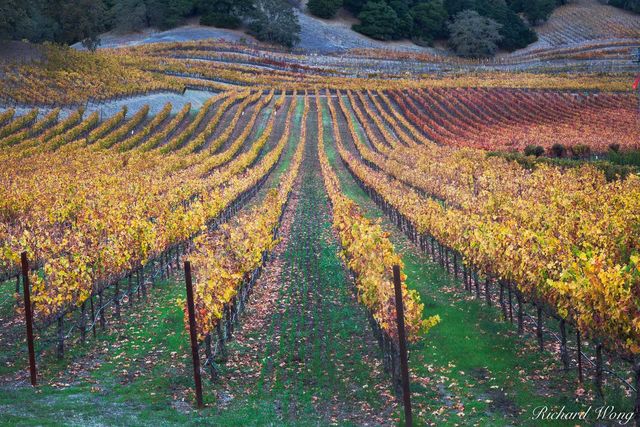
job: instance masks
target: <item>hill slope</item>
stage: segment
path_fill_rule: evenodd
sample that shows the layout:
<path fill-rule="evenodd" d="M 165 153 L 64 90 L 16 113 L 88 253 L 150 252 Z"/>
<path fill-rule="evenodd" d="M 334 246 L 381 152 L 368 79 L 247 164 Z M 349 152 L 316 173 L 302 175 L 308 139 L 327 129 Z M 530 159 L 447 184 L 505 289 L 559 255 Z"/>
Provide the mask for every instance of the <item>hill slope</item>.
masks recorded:
<path fill-rule="evenodd" d="M 501 53 L 492 61 L 482 63 L 497 66 L 518 66 L 519 69 L 544 66 L 563 67 L 582 67 L 586 59 L 598 69 L 631 71 L 635 68 L 631 60 L 633 50 L 640 46 L 640 16 L 611 6 L 601 4 L 596 0 L 577 0 L 571 4 L 557 8 L 546 23 L 536 28 L 540 40 L 523 49 L 510 53 Z M 301 26 L 300 42 L 294 50 L 298 53 L 307 54 L 338 55 L 355 50 L 370 50 L 393 51 L 417 54 L 413 59 L 423 63 L 451 63 L 452 53 L 444 48 L 428 48 L 417 46 L 409 41 L 385 42 L 372 39 L 352 30 L 353 18 L 341 12 L 335 20 L 319 19 L 300 9 L 296 10 Z M 202 26 L 193 21 L 188 25 L 161 32 L 151 29 L 139 33 L 125 34 L 108 33 L 103 35 L 101 47 L 106 48 L 164 42 L 181 42 L 194 40 L 215 39 L 231 42 L 245 42 L 251 45 L 261 45 L 254 38 L 240 31 Z M 378 58 L 387 56 L 379 53 L 374 55 L 364 54 L 364 56 Z M 452 64 L 460 64 L 457 59 Z"/>

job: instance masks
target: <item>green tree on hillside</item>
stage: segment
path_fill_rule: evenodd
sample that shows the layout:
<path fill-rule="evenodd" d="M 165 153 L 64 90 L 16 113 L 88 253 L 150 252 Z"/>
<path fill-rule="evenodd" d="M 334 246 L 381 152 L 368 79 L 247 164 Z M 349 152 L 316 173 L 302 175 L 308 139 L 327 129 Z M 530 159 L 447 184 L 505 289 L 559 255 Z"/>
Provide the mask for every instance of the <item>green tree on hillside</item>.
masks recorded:
<path fill-rule="evenodd" d="M 254 35 L 258 40 L 275 43 L 290 47 L 296 44 L 299 40 L 300 26 L 296 15 L 291 5 L 282 0 L 255 0 L 254 5 L 249 14 L 249 23 L 248 25 L 250 34 Z"/>
<path fill-rule="evenodd" d="M 0 38 L 18 40 L 26 39 L 35 42 L 50 41 L 60 43 L 72 43 L 85 40 L 91 48 L 90 40 L 97 40 L 97 34 L 105 28 L 104 16 L 105 10 L 102 0 L 56 0 L 52 1 L 38 0 L 19 1 L 15 0 L 2 0 L 0 4 Z"/>
<path fill-rule="evenodd" d="M 114 27 L 119 31 L 135 31 L 146 27 L 150 25 L 148 15 L 146 2 L 143 0 L 117 0 L 110 11 L 110 15 L 112 16 Z"/>
<path fill-rule="evenodd" d="M 609 4 L 613 6 L 621 8 L 632 11 L 633 12 L 640 13 L 640 0 L 609 0 Z"/>
<path fill-rule="evenodd" d="M 148 6 L 153 12 L 157 11 L 157 16 L 153 13 L 151 14 L 152 18 L 152 25 L 162 29 L 167 29 L 175 27 L 182 24 L 185 18 L 189 16 L 193 13 L 195 5 L 195 0 L 151 0 Z"/>
<path fill-rule="evenodd" d="M 358 15 L 362 10 L 368 1 L 369 0 L 343 0 L 343 4 L 345 8 L 355 15 Z"/>
<path fill-rule="evenodd" d="M 501 27 L 495 20 L 482 16 L 478 12 L 471 10 L 467 10 L 458 13 L 455 17 L 454 21 L 448 25 L 450 36 L 449 43 L 453 50 L 460 56 L 478 58 L 492 56 L 496 51 L 498 47 L 498 42 L 502 39 L 499 31 Z"/>
<path fill-rule="evenodd" d="M 448 18 L 448 14 L 443 4 L 442 0 L 430 0 L 419 4 L 412 7 L 411 14 L 414 22 L 413 27 L 413 37 L 428 43 L 432 42 L 434 38 L 444 37 L 448 34 L 446 25 Z"/>
<path fill-rule="evenodd" d="M 475 8 L 476 2 L 475 0 L 444 0 L 443 3 L 450 17 L 452 17 L 464 10 L 470 10 Z"/>
<path fill-rule="evenodd" d="M 161 29 L 169 29 L 181 24 L 186 16 L 191 15 L 195 7 L 195 0 L 115 0 L 110 11 L 113 20 L 112 23 L 115 28 L 121 31 L 134 31 L 149 27 L 153 27 Z"/>
<path fill-rule="evenodd" d="M 333 18 L 338 10 L 343 4 L 343 0 L 308 0 L 307 7 L 312 14 L 321 18 L 328 19 Z"/>
<path fill-rule="evenodd" d="M 63 43 L 72 44 L 80 40 L 84 46 L 90 50 L 94 51 L 99 45 L 99 35 L 106 27 L 104 22 L 105 6 L 101 0 L 72 0 L 61 2 L 58 12 L 57 20 L 60 24 L 60 35 L 59 40 Z"/>
<path fill-rule="evenodd" d="M 545 21 L 549 18 L 551 14 L 557 5 L 555 0 L 534 0 L 536 1 L 531 1 L 526 4 L 523 11 L 524 11 L 525 15 L 531 24 L 537 24 L 538 22 Z"/>
<path fill-rule="evenodd" d="M 238 28 L 241 24 L 243 18 L 251 8 L 252 4 L 252 0 L 200 0 L 198 7 L 198 11 L 201 15 L 200 23 L 204 25 L 210 25 L 223 28 Z"/>
<path fill-rule="evenodd" d="M 507 2 L 510 8 L 515 12 L 524 14 L 529 22 L 534 25 L 542 21 L 546 21 L 557 6 L 564 3 L 558 0 L 508 0 Z"/>
<path fill-rule="evenodd" d="M 413 18 L 410 12 L 410 5 L 412 4 L 411 0 L 389 0 L 389 6 L 395 11 L 398 18 L 398 24 L 394 36 L 395 39 L 410 38 L 413 31 Z"/>
<path fill-rule="evenodd" d="M 476 0 L 475 5 L 473 9 L 481 15 L 492 19 L 501 25 L 500 30 L 501 39 L 497 47 L 504 49 L 511 51 L 522 48 L 536 41 L 537 37 L 536 33 L 527 26 L 524 22 L 507 4 L 505 0 Z"/>
<path fill-rule="evenodd" d="M 391 40 L 397 38 L 397 30 L 401 23 L 395 10 L 382 0 L 376 1 L 368 1 L 358 16 L 360 23 L 353 26 L 354 30 L 373 38 L 381 40 Z"/>
<path fill-rule="evenodd" d="M 19 7 L 15 0 L 6 0 L 0 3 L 0 39 L 10 39 L 12 35 L 16 32 L 16 28 L 19 22 L 25 18 L 25 12 L 23 8 Z"/>

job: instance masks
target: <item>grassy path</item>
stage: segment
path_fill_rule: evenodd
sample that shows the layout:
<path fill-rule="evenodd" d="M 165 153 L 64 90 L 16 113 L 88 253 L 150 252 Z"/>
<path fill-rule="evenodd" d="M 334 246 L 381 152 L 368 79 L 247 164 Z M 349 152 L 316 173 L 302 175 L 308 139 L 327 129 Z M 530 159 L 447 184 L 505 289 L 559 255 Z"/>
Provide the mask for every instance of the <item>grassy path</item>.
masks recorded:
<path fill-rule="evenodd" d="M 396 401 L 390 390 L 391 380 L 382 368 L 381 357 L 362 306 L 357 303 L 339 255 L 340 247 L 331 229 L 331 213 L 321 177 L 315 138 L 318 134 L 314 101 L 308 114 L 307 149 L 299 180 L 286 211 L 280 233 L 282 239 L 254 290 L 241 325 L 228 346 L 228 361 L 222 365 L 219 381 L 204 380 L 206 409 L 194 411 L 190 356 L 182 309 L 175 301 L 185 296 L 181 277 L 155 284 L 148 302 L 123 309 L 123 321 L 113 322 L 85 345 L 72 344 L 61 363 L 48 356 L 41 366 L 41 384 L 36 391 L 20 382 L 0 383 L 0 425 L 277 425 L 389 425 L 401 420 Z M 415 415 L 421 425 L 572 425 L 576 423 L 531 421 L 532 409 L 541 406 L 572 411 L 593 403 L 593 393 L 589 386 L 578 390 L 574 373 L 564 374 L 554 353 L 538 353 L 534 339 L 518 337 L 512 325 L 499 321 L 500 311 L 488 308 L 461 290 L 438 264 L 431 263 L 408 239 L 383 217 L 383 213 L 359 187 L 339 159 L 334 147 L 329 113 L 324 108 L 324 124 L 328 158 L 339 175 L 345 194 L 355 200 L 369 217 L 380 218 L 404 261 L 409 287 L 421 293 L 426 315 L 439 314 L 443 321 L 409 350 Z M 267 189 L 275 187 L 287 169 L 300 136 L 302 101 L 299 97 L 288 147 L 284 149 L 283 157 L 252 204 L 262 199 Z M 23 367 L 1 358 L 0 374 L 13 374 Z M 0 300 L 0 317 L 12 318 L 12 302 Z M 262 112 L 255 134 L 262 132 L 268 113 Z M 3 294 L 9 293 L 14 285 L 11 280 L 0 285 Z M 351 141 L 342 121 L 342 134 L 347 144 Z M 618 405 L 615 395 L 607 402 Z"/>
<path fill-rule="evenodd" d="M 182 309 L 175 301 L 185 295 L 181 277 L 156 284 L 150 291 L 150 301 L 124 310 L 122 322 L 111 322 L 108 329 L 99 333 L 97 340 L 89 339 L 86 345 L 75 344 L 67 350 L 64 361 L 43 360 L 40 385 L 36 391 L 27 386 L 14 384 L 0 385 L 0 425 L 216 425 L 329 425 L 390 424 L 395 410 L 395 399 L 390 395 L 388 378 L 382 371 L 379 354 L 362 307 L 357 303 L 339 256 L 339 246 L 331 230 L 330 210 L 320 175 L 315 143 L 315 112 L 309 114 L 308 149 L 295 199 L 289 206 L 282 231 L 283 241 L 258 284 L 234 341 L 229 343 L 229 360 L 222 368 L 220 381 L 205 380 L 205 410 L 194 412 L 188 339 L 184 326 Z M 288 146 L 281 162 L 265 185 L 265 189 L 275 186 L 289 163 L 293 150 Z M 290 140 L 295 142 L 299 136 L 299 110 Z"/>
<path fill-rule="evenodd" d="M 64 360 L 58 361 L 51 355 L 45 355 L 39 362 L 39 388 L 35 391 L 24 381 L 0 381 L 0 426 L 29 425 L 108 425 L 139 426 L 220 424 L 217 420 L 223 401 L 218 401 L 217 389 L 222 387 L 205 379 L 205 403 L 209 406 L 199 413 L 193 410 L 193 386 L 188 335 L 185 330 L 182 307 L 177 304 L 177 298 L 184 298 L 184 285 L 181 276 L 159 282 L 149 289 L 150 299 L 144 303 L 136 301 L 132 307 L 123 308 L 122 321 L 116 323 L 111 318 L 105 331 L 98 330 L 97 340 L 89 339 L 85 345 L 75 343 L 66 350 Z M 301 110 L 293 118 L 293 133 L 280 161 L 262 189 L 254 198 L 261 199 L 266 190 L 276 186 L 281 176 L 287 169 L 294 152 L 296 139 L 299 134 Z M 21 357 L 16 364 L 8 357 L 0 372 L 10 376 L 17 371 L 24 373 Z M 11 314 L 13 299 L 0 303 L 0 313 L 18 320 L 17 330 L 24 328 L 19 317 Z M 242 423 L 245 413 L 239 411 L 237 415 L 229 413 L 231 423 L 237 425 Z M 0 284 L 3 294 L 9 294 L 15 285 L 13 280 Z M 5 347 L 3 355 L 12 356 Z"/>
<path fill-rule="evenodd" d="M 285 226 L 281 248 L 275 252 L 276 275 L 267 270 L 256 286 L 259 290 L 272 287 L 269 293 L 256 295 L 248 308 L 247 321 L 230 347 L 230 366 L 224 377 L 230 378 L 228 395 L 236 393 L 237 398 L 225 409 L 225 414 L 252 424 L 275 423 L 279 425 L 324 425 L 328 424 L 357 425 L 367 422 L 378 424 L 388 423 L 393 400 L 388 393 L 387 379 L 382 371 L 377 348 L 370 331 L 366 315 L 355 299 L 338 254 L 339 248 L 331 230 L 330 210 L 320 175 L 315 143 L 315 113 L 310 111 L 307 153 L 302 168 L 301 181 L 289 225 Z M 240 389 L 234 387 L 232 379 L 241 376 L 252 379 Z M 269 313 L 258 313 L 270 306 Z"/>
<path fill-rule="evenodd" d="M 40 366 L 40 385 L 36 392 L 29 386 L 0 386 L 0 411 L 3 415 L 0 425 L 85 425 L 95 423 L 99 425 L 150 425 L 163 420 L 178 420 L 180 414 L 174 405 L 188 395 L 187 387 L 189 378 L 186 363 L 188 337 L 184 330 L 181 311 L 174 300 L 183 293 L 179 283 L 161 282 L 152 288 L 153 296 L 149 302 L 122 313 L 127 320 L 99 334 L 97 341 L 90 340 L 86 346 L 75 345 L 68 350 L 64 361 L 60 363 L 50 360 Z M 174 401 L 167 391 L 180 397 Z"/>
<path fill-rule="evenodd" d="M 518 337 L 509 323 L 499 321 L 500 314 L 497 309 L 490 309 L 463 292 L 438 264 L 433 263 L 384 217 L 383 213 L 353 179 L 340 160 L 332 140 L 328 137 L 327 154 L 341 180 L 344 192 L 361 206 L 369 217 L 381 219 L 396 248 L 402 256 L 408 278 L 407 285 L 419 291 L 427 315 L 439 314 L 442 319 L 441 324 L 434 328 L 425 339 L 410 347 L 410 365 L 412 372 L 412 391 L 413 401 L 420 423 L 439 425 L 542 425 L 531 418 L 533 408 L 544 405 L 558 409 L 564 405 L 567 411 L 580 410 L 592 403 L 591 390 L 577 391 L 585 394 L 580 398 L 574 393 L 578 388 L 575 373 L 563 374 L 559 360 L 553 354 L 537 352 L 534 339 Z M 330 117 L 325 103 L 325 135 L 332 135 Z M 547 425 L 574 425 L 576 422 L 551 424 L 546 420 Z M 344 138 L 351 137 L 343 132 Z"/>

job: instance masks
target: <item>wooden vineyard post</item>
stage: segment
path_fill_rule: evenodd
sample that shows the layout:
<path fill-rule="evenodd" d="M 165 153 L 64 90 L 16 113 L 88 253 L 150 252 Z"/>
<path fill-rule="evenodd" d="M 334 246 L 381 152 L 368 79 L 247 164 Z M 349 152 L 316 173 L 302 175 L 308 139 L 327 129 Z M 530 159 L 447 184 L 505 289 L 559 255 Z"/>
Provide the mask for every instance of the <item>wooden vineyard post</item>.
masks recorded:
<path fill-rule="evenodd" d="M 602 352 L 603 348 L 602 344 L 598 343 L 596 345 L 596 369 L 594 381 L 594 386 L 596 390 L 596 396 L 601 403 L 604 398 L 602 384 L 603 386 L 603 363 Z"/>
<path fill-rule="evenodd" d="M 462 269 L 463 271 L 463 282 L 465 290 L 469 289 L 468 288 L 468 279 L 467 268 L 464 264 Z"/>
<path fill-rule="evenodd" d="M 224 360 L 227 356 L 226 354 L 225 337 L 224 332 L 222 328 L 221 321 L 217 321 L 216 329 L 218 337 L 219 352 Z"/>
<path fill-rule="evenodd" d="M 81 316 L 79 328 L 80 328 L 81 338 L 81 343 L 84 344 L 86 339 L 86 303 L 82 303 L 81 308 Z"/>
<path fill-rule="evenodd" d="M 191 272 L 191 265 L 189 261 L 185 261 L 184 265 L 187 299 L 189 323 L 189 329 L 191 345 L 196 393 L 197 408 L 203 408 L 202 384 L 201 381 L 200 364 L 197 339 L 195 319 L 195 311 L 193 295 L 193 288 Z"/>
<path fill-rule="evenodd" d="M 132 272 L 129 272 L 127 280 L 128 282 L 128 292 L 127 290 L 128 300 L 129 306 L 132 306 L 134 298 L 133 288 L 132 283 Z"/>
<path fill-rule="evenodd" d="M 144 273 L 144 266 L 141 265 L 138 271 L 139 271 L 139 277 L 140 285 L 142 289 L 143 298 L 145 299 L 145 302 L 148 298 L 148 296 L 145 282 Z"/>
<path fill-rule="evenodd" d="M 412 413 L 410 395 L 409 375 L 408 366 L 408 358 L 406 344 L 406 340 L 404 320 L 404 312 L 400 273 L 400 267 L 394 264 L 393 269 L 395 296 L 398 330 L 398 335 L 400 355 L 402 386 L 402 391 L 405 416 L 405 424 L 409 427 L 413 425 L 412 420 Z"/>
<path fill-rule="evenodd" d="M 457 252 L 454 252 L 453 260 L 454 278 L 456 280 L 457 280 L 459 275 L 458 272 L 458 259 Z"/>
<path fill-rule="evenodd" d="M 98 294 L 98 303 L 99 305 L 98 312 L 100 320 L 100 326 L 103 331 L 106 327 L 106 320 L 104 314 L 103 294 L 101 290 Z"/>
<path fill-rule="evenodd" d="M 579 381 L 582 385 L 583 381 L 582 358 L 581 345 L 581 336 L 579 331 L 580 330 L 576 331 L 577 353 L 578 373 L 579 377 Z"/>
<path fill-rule="evenodd" d="M 119 320 L 120 318 L 120 300 L 119 281 L 116 281 L 115 286 L 114 304 L 115 308 L 115 318 Z"/>
<path fill-rule="evenodd" d="M 476 299 L 480 299 L 480 279 L 477 270 L 473 272 L 473 277 L 475 288 L 475 293 Z"/>
<path fill-rule="evenodd" d="M 27 338 L 28 352 L 29 362 L 30 378 L 32 386 L 36 386 L 37 372 L 36 367 L 33 332 L 33 320 L 31 303 L 30 299 L 29 270 L 27 256 L 27 252 L 21 252 L 21 261 L 23 281 L 24 301 L 25 315 Z"/>
<path fill-rule="evenodd" d="M 500 285 L 499 297 L 499 301 L 501 308 L 505 321 L 509 320 L 508 319 L 508 316 L 507 309 L 504 297 L 504 281 L 501 280 L 499 283 Z"/>
<path fill-rule="evenodd" d="M 517 321 L 518 319 L 518 334 L 521 335 L 524 333 L 524 322 L 523 301 L 522 294 L 520 290 L 516 288 L 515 291 L 518 304 Z M 538 327 L 541 334 L 541 314 L 538 317 Z M 540 340 L 541 336 L 540 334 Z"/>
<path fill-rule="evenodd" d="M 91 321 L 92 319 L 92 331 L 93 337 L 95 340 L 96 336 L 96 329 L 95 325 L 96 321 L 94 305 L 93 296 L 91 296 L 90 299 Z"/>
<path fill-rule="evenodd" d="M 535 308 L 537 308 L 537 325 L 536 330 L 537 340 L 538 338 L 539 351 L 544 351 L 544 347 L 542 321 L 542 309 L 540 305 L 539 305 Z"/>
<path fill-rule="evenodd" d="M 567 351 L 566 323 L 565 319 L 561 318 L 560 322 L 561 344 L 560 348 L 561 354 L 561 362 L 562 360 L 564 370 L 568 372 L 569 366 L 569 357 Z"/>
<path fill-rule="evenodd" d="M 210 333 L 206 335 L 205 342 L 205 351 L 206 357 L 209 363 L 210 374 L 212 382 L 213 381 L 215 381 L 216 377 L 216 371 L 213 359 L 212 342 L 211 335 Z"/>
<path fill-rule="evenodd" d="M 64 339 L 63 324 L 63 320 L 64 316 L 60 315 L 57 320 L 57 334 L 58 338 L 57 351 L 57 358 L 61 360 L 64 356 Z"/>
<path fill-rule="evenodd" d="M 509 284 L 508 289 L 509 309 L 509 319 L 512 324 L 513 322 L 513 312 L 512 295 L 511 284 Z"/>
<path fill-rule="evenodd" d="M 490 291 L 490 282 L 491 280 L 488 274 L 485 281 L 485 297 L 486 303 L 489 307 L 493 304 L 492 303 Z"/>

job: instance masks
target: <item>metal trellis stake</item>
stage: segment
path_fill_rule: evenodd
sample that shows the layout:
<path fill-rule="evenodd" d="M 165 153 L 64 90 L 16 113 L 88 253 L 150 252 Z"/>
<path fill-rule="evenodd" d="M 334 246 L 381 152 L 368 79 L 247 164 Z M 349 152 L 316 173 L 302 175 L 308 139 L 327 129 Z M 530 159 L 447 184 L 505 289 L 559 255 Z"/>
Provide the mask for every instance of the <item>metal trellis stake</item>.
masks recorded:
<path fill-rule="evenodd" d="M 200 368 L 200 361 L 198 351 L 198 347 L 195 317 L 195 311 L 193 295 L 193 288 L 191 270 L 191 265 L 189 261 L 185 261 L 184 265 L 186 286 L 187 300 L 189 323 L 189 328 L 191 345 L 193 364 L 197 407 L 202 409 L 203 403 L 202 386 Z"/>
<path fill-rule="evenodd" d="M 29 360 L 30 378 L 32 386 L 36 386 L 37 372 L 36 367 L 33 332 L 33 320 L 31 303 L 30 299 L 29 270 L 27 256 L 27 252 L 22 252 L 21 257 L 22 272 L 23 278 L 24 302 L 25 314 Z"/>
<path fill-rule="evenodd" d="M 400 269 L 399 265 L 394 265 L 393 270 L 397 319 L 400 358 L 402 385 L 402 391 L 405 416 L 405 424 L 410 427 L 413 425 L 410 395 L 408 360 L 405 329 L 404 318 L 404 311 L 401 286 Z"/>

